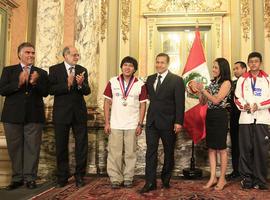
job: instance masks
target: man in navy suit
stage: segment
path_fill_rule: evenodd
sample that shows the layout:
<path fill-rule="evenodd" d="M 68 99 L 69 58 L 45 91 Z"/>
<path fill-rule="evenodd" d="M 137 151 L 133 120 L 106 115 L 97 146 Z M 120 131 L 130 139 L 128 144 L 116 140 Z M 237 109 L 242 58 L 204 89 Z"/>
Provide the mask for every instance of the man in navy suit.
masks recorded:
<path fill-rule="evenodd" d="M 54 95 L 53 116 L 53 120 L 55 131 L 57 165 L 57 187 L 63 187 L 68 183 L 69 173 L 69 155 L 68 148 L 69 132 L 72 127 L 75 140 L 75 156 L 76 164 L 75 175 L 76 187 L 83 187 L 85 184 L 83 178 L 86 174 L 88 146 L 87 123 L 87 112 L 86 103 L 83 96 L 90 94 L 90 88 L 88 82 L 88 76 L 87 69 L 77 64 L 79 57 L 77 49 L 71 45 L 63 49 L 64 62 L 58 64 L 49 68 L 49 83 L 50 81 L 49 94 Z"/>
<path fill-rule="evenodd" d="M 184 83 L 182 78 L 172 73 L 168 70 L 169 62 L 169 56 L 164 53 L 159 53 L 156 58 L 156 73 L 148 77 L 146 83 L 150 103 L 147 114 L 146 123 L 146 141 L 147 145 L 146 158 L 146 166 L 145 170 L 146 182 L 144 186 L 140 191 L 140 193 L 145 193 L 156 189 L 157 154 L 159 142 L 159 138 L 162 141 L 164 150 L 164 165 L 161 173 L 162 187 L 165 188 L 170 188 L 169 184 L 174 164 L 174 150 L 176 138 L 176 134 L 180 132 L 182 128 L 184 118 L 185 100 L 185 90 Z"/>
<path fill-rule="evenodd" d="M 12 166 L 12 180 L 10 185 L 5 189 L 10 190 L 15 189 L 23 185 L 25 180 L 27 188 L 32 189 L 36 188 L 36 181 L 38 168 L 42 131 L 45 120 L 43 97 L 48 96 L 48 79 L 47 72 L 33 65 L 35 57 L 35 50 L 33 45 L 27 42 L 25 42 L 18 46 L 18 55 L 20 62 L 19 64 L 10 66 L 4 68 L 2 74 L 0 81 L 0 94 L 5 97 L 1 120 L 3 124 L 7 142 L 7 146 Z"/>

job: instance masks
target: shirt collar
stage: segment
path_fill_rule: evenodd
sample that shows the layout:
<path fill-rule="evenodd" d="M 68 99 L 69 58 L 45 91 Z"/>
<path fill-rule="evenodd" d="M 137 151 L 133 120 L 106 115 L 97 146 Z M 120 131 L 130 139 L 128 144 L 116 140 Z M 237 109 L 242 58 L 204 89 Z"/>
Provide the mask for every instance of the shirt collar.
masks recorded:
<path fill-rule="evenodd" d="M 162 76 L 162 79 L 164 79 L 168 73 L 169 70 L 164 71 L 166 72 L 160 73 L 162 74 L 158 73 L 157 72 L 157 77 L 160 75 Z"/>
<path fill-rule="evenodd" d="M 69 71 L 70 66 L 71 67 L 74 67 L 75 70 L 75 66 L 73 66 L 69 64 L 65 61 L 64 60 L 64 64 L 65 66 L 67 71 Z"/>
<path fill-rule="evenodd" d="M 26 65 L 22 63 L 20 63 L 20 64 L 22 68 L 23 69 Z M 32 65 L 28 65 L 30 66 L 27 66 L 29 70 L 31 69 Z"/>

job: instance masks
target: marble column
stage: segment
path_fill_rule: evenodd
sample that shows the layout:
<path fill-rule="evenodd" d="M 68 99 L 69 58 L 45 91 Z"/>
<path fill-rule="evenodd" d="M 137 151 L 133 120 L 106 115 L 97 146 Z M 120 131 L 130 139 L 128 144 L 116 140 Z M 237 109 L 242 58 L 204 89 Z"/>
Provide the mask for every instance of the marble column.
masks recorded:
<path fill-rule="evenodd" d="M 64 0 L 38 0 L 37 11 L 37 20 L 36 43 L 36 65 L 48 71 L 49 67 L 61 61 L 62 57 L 61 53 L 62 49 L 64 30 Z M 41 178 L 50 179 L 55 177 L 50 175 L 54 174 L 56 164 L 55 157 L 55 148 L 53 128 L 52 124 L 51 115 L 51 107 L 53 102 L 53 98 L 54 97 L 50 96 L 45 99 L 46 109 L 46 119 L 47 119 L 42 138 L 42 143 L 40 156 L 39 171 L 39 175 Z"/>
<path fill-rule="evenodd" d="M 77 1 L 76 6 L 76 19 L 75 23 L 76 28 L 75 33 L 75 47 L 79 50 L 81 57 L 80 64 L 87 68 L 89 76 L 89 80 L 91 87 L 92 91 L 90 95 L 86 97 L 87 105 L 96 106 L 97 104 L 97 100 L 98 88 L 97 81 L 99 74 L 98 75 L 99 57 L 100 57 L 99 52 L 100 23 L 100 0 L 94 0 L 90 1 L 82 0 L 81 1 Z"/>
<path fill-rule="evenodd" d="M 64 9 L 64 0 L 38 0 L 37 15 L 37 21 L 36 44 L 36 65 L 47 70 L 52 65 L 58 63 L 62 59 L 62 55 L 61 55 L 63 39 Z"/>
<path fill-rule="evenodd" d="M 98 72 L 100 54 L 99 51 L 100 32 L 101 16 L 101 1 L 99 0 L 85 1 L 87 0 L 76 1 L 75 26 L 75 45 L 80 53 L 81 57 L 79 63 L 83 66 L 88 70 L 89 81 L 91 89 L 91 94 L 85 97 L 87 103 L 88 109 L 88 126 L 89 146 L 88 173 L 96 173 L 100 169 L 96 168 L 96 164 L 101 165 L 104 169 L 105 162 L 104 158 L 99 160 L 98 153 L 99 153 L 98 149 L 101 144 L 99 141 L 103 141 L 103 139 L 100 140 L 99 138 L 104 136 L 101 125 L 103 124 L 103 118 L 100 114 L 101 111 L 98 108 L 98 77 L 100 76 Z"/>

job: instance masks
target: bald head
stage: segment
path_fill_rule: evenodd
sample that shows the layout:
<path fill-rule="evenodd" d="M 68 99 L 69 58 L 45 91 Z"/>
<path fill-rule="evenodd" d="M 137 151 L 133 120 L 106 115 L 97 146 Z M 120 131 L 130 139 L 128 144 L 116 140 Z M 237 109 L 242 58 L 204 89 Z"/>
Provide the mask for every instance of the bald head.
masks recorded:
<path fill-rule="evenodd" d="M 78 61 L 80 56 L 77 49 L 73 46 L 67 46 L 65 47 L 64 48 L 62 54 L 65 60 L 65 62 L 69 63 L 68 64 L 73 66 L 77 64 Z"/>

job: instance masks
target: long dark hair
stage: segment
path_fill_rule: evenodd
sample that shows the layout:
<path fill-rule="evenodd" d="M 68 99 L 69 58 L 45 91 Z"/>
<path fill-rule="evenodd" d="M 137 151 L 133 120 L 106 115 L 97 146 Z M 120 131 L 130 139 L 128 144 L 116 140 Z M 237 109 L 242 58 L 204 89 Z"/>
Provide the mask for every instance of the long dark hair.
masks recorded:
<path fill-rule="evenodd" d="M 217 58 L 216 57 L 215 62 L 217 62 L 219 67 L 220 73 L 219 77 L 217 77 L 213 80 L 216 81 L 216 79 L 218 79 L 218 83 L 221 84 L 225 81 L 228 80 L 231 82 L 231 74 L 229 62 L 224 58 Z"/>

